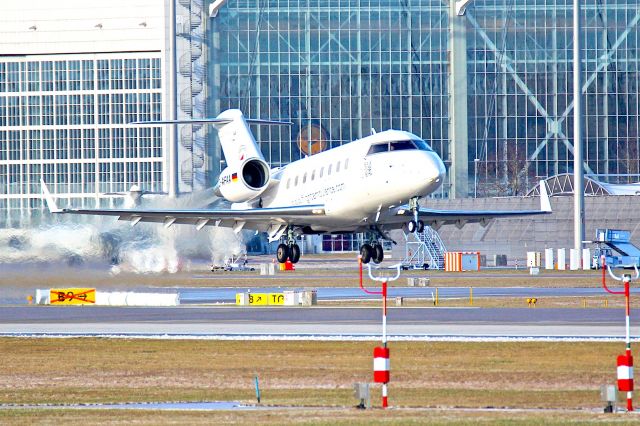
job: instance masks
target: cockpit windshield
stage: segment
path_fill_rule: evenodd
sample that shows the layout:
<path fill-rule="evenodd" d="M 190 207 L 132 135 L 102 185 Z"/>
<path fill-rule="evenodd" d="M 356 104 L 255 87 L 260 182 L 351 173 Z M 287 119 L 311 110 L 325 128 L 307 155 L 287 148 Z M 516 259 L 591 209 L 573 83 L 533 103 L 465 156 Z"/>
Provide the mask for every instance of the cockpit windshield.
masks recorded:
<path fill-rule="evenodd" d="M 384 152 L 406 150 L 413 150 L 432 151 L 431 147 L 424 141 L 420 139 L 413 139 L 409 140 L 394 141 L 372 144 L 367 155 L 369 155 Z"/>

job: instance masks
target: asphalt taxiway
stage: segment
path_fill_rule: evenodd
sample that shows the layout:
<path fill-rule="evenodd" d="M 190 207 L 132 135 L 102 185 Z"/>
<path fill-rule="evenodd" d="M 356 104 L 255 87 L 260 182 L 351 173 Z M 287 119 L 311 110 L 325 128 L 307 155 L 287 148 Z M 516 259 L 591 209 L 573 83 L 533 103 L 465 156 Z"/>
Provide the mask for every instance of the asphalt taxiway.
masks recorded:
<path fill-rule="evenodd" d="M 98 307 L 5 306 L 0 311 L 0 335 L 23 336 L 104 336 L 135 337 L 182 337 L 205 338 L 209 337 L 338 338 L 376 337 L 380 334 L 381 308 L 301 307 L 182 307 L 166 308 Z M 553 309 L 533 308 L 529 309 L 509 308 L 390 308 L 388 312 L 388 333 L 392 339 L 473 338 L 592 339 L 622 339 L 624 335 L 624 311 L 620 309 Z M 633 339 L 638 337 L 634 332 L 640 324 L 640 311 L 633 310 L 631 315 Z"/>

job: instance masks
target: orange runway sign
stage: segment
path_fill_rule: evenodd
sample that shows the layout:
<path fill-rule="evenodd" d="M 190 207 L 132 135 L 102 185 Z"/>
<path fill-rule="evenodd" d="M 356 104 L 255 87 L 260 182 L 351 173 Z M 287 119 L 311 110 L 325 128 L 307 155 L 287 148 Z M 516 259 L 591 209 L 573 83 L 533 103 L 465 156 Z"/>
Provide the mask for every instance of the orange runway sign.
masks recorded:
<path fill-rule="evenodd" d="M 50 289 L 50 304 L 67 305 L 88 305 L 95 304 L 96 300 L 96 288 L 67 288 L 65 289 Z"/>

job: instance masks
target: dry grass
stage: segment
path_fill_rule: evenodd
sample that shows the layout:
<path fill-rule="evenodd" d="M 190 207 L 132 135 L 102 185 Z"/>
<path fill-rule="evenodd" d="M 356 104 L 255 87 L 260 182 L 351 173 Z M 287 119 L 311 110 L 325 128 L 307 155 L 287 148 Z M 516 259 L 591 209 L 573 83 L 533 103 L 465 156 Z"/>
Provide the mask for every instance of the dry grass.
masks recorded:
<path fill-rule="evenodd" d="M 615 379 L 615 356 L 621 351 L 621 344 L 587 343 L 396 343 L 391 344 L 392 361 L 391 404 L 403 409 L 361 412 L 354 409 L 350 386 L 353 382 L 371 380 L 371 352 L 375 342 L 332 342 L 153 341 L 90 339 L 0 339 L 0 355 L 9 368 L 0 372 L 0 401 L 4 403 L 41 403 L 233 400 L 253 402 L 253 374 L 261 378 L 263 404 L 305 407 L 298 410 L 218 413 L 48 410 L 13 409 L 0 411 L 0 422 L 18 424 L 38 422 L 42 423 L 101 424 L 107 423 L 196 424 L 210 423 L 213 415 L 218 423 L 250 423 L 279 424 L 291 422 L 314 424 L 360 424 L 421 423 L 428 417 L 430 423 L 475 423 L 480 420 L 489 423 L 590 421 L 612 419 L 589 411 L 600 407 L 598 386 Z M 459 407 L 558 408 L 558 412 L 466 412 Z M 380 390 L 376 387 L 372 401 L 377 404 Z M 618 421 L 629 420 L 616 415 Z"/>
<path fill-rule="evenodd" d="M 397 409 L 384 413 L 379 411 L 362 413 L 353 409 L 352 383 L 371 380 L 372 349 L 377 342 L 298 342 L 115 340 L 88 338 L 66 339 L 37 339 L 3 338 L 0 342 L 0 356 L 7 367 L 0 372 L 0 404 L 34 404 L 97 403 L 133 401 L 197 401 L 232 400 L 254 403 L 253 376 L 259 375 L 264 404 L 301 407 L 293 411 L 215 413 L 216 423 L 244 422 L 277 423 L 284 420 L 312 423 L 422 422 L 427 414 L 436 422 L 485 420 L 489 422 L 540 421 L 599 418 L 591 412 L 601 407 L 598 385 L 615 382 L 615 356 L 622 352 L 623 343 L 494 343 L 392 342 L 391 347 L 392 380 L 390 384 L 390 402 Z M 200 413 L 118 412 L 59 410 L 35 410 L 23 408 L 0 410 L 0 423 L 30 423 L 34 421 L 81 423 L 83 418 L 95 423 L 139 422 L 144 423 L 205 423 L 213 414 Z M 513 409 L 558 409 L 547 414 L 535 412 L 468 412 L 461 409 L 478 409 L 488 407 L 503 407 Z M 376 386 L 372 401 L 378 406 L 379 390 Z"/>
<path fill-rule="evenodd" d="M 437 307 L 467 307 L 471 306 L 481 308 L 539 308 L 600 309 L 624 309 L 624 297 L 587 296 L 589 297 L 577 296 L 575 297 L 538 297 L 535 306 L 529 304 L 526 297 L 480 297 L 474 297 L 472 302 L 467 298 L 439 298 Z M 326 301 L 322 300 L 317 303 L 321 306 L 342 306 L 375 307 L 381 306 L 380 300 Z M 433 298 L 406 298 L 402 300 L 402 307 L 435 307 Z M 631 308 L 640 308 L 640 299 L 631 297 Z M 398 306 L 395 298 L 390 298 L 388 304 L 390 308 Z M 535 298 L 535 290 L 531 291 L 531 296 Z"/>
<path fill-rule="evenodd" d="M 70 424 L 93 425 L 116 424 L 191 425 L 230 424 L 262 424 L 277 425 L 288 424 L 329 425 L 431 424 L 435 425 L 462 424 L 475 425 L 479 424 L 496 425 L 533 424 L 600 423 L 614 423 L 622 425 L 636 425 L 640 419 L 637 415 L 621 414 L 603 414 L 586 411 L 543 411 L 535 412 L 509 411 L 505 412 L 426 409 L 392 409 L 384 411 L 378 409 L 362 411 L 350 408 L 321 409 L 226 412 L 133 411 L 79 410 L 20 410 L 8 413 L 0 411 L 1 424 Z"/>
<path fill-rule="evenodd" d="M 340 265 L 322 269 L 301 269 L 290 272 L 278 272 L 275 277 L 261 277 L 258 271 L 250 272 L 218 272 L 202 271 L 194 273 L 188 272 L 181 272 L 174 274 L 146 274 L 124 273 L 113 275 L 104 270 L 82 269 L 64 269 L 49 271 L 23 269 L 6 271 L 0 277 L 0 287 L 26 291 L 37 288 L 60 287 L 97 287 L 105 290 L 141 287 L 245 287 L 249 286 L 260 287 L 288 286 L 323 287 L 331 286 L 354 287 L 360 285 L 356 266 Z M 432 287 L 572 287 L 601 287 L 601 277 L 597 271 L 541 271 L 541 275 L 533 276 L 529 275 L 527 270 L 510 270 L 488 270 L 458 273 L 439 271 L 404 271 L 401 278 L 389 285 L 396 286 L 407 286 L 407 277 L 430 277 Z M 370 284 L 374 284 L 367 279 L 365 270 L 365 280 Z"/>

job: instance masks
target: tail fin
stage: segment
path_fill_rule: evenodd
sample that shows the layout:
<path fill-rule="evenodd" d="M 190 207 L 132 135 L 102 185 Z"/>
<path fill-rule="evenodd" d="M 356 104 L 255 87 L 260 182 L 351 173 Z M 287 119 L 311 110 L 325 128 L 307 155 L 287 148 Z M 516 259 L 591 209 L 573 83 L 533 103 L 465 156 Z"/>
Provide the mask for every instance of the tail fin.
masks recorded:
<path fill-rule="evenodd" d="M 259 119 L 247 119 L 239 109 L 230 109 L 222 112 L 215 118 L 200 118 L 181 120 L 165 120 L 138 122 L 129 123 L 135 125 L 188 124 L 213 124 L 218 130 L 218 134 L 228 167 L 242 164 L 246 159 L 255 158 L 262 160 L 264 162 L 263 156 L 248 125 L 252 124 L 275 125 L 290 125 L 293 123 L 280 121 Z"/>
<path fill-rule="evenodd" d="M 223 112 L 216 117 L 217 121 L 213 123 L 218 131 L 218 136 L 226 161 L 228 167 L 240 166 L 246 159 L 253 158 L 257 158 L 264 161 L 263 155 L 248 125 L 248 121 L 240 110 L 234 109 L 223 111 Z"/>

